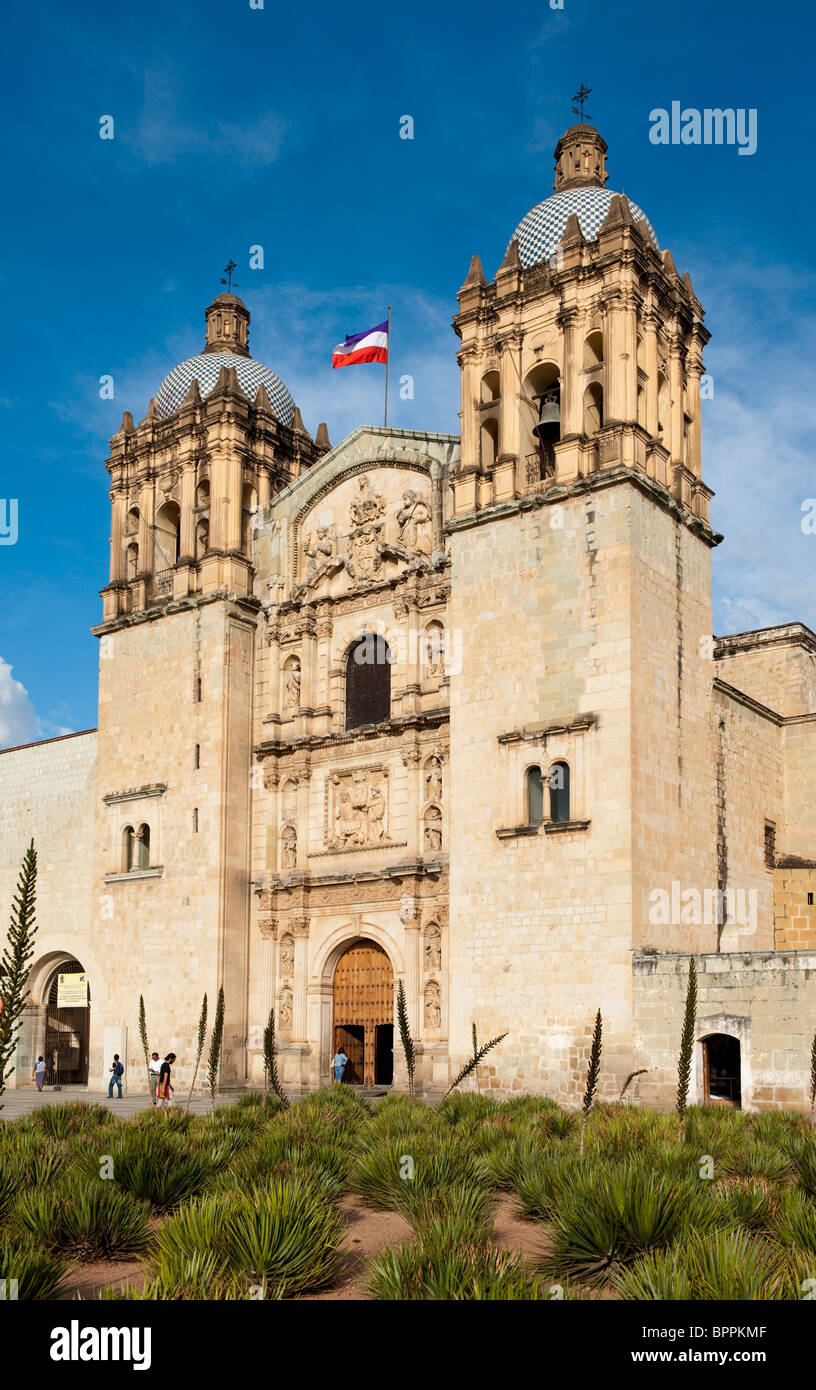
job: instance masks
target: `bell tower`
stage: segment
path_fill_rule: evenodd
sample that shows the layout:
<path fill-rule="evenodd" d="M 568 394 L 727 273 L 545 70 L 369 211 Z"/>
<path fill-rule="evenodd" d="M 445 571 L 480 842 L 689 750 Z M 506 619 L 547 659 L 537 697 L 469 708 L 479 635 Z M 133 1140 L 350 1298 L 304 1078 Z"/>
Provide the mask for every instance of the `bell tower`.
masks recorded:
<path fill-rule="evenodd" d="M 640 206 L 607 187 L 606 141 L 583 120 L 563 133 L 555 149 L 554 191 L 521 219 L 491 282 L 476 255 L 461 288 L 456 318 L 461 376 L 461 465 L 453 476 L 453 513 L 448 522 L 452 570 L 452 619 L 463 657 L 451 683 L 451 797 L 470 812 L 451 826 L 452 969 L 471 989 L 453 1045 L 456 1060 L 465 1056 L 471 1018 L 481 1034 L 537 1035 L 518 1084 L 534 1079 L 550 1094 L 577 1093 L 584 1052 L 574 1074 L 565 1038 L 581 1039 L 600 1005 L 610 1052 L 623 1077 L 632 1068 L 631 951 L 636 948 L 716 950 L 703 928 L 657 929 L 649 924 L 649 894 L 671 880 L 717 887 L 715 795 L 708 751 L 711 680 L 711 549 L 719 540 L 708 520 L 711 491 L 702 478 L 700 383 L 708 331 L 688 273 L 680 275 Z M 493 981 L 509 970 L 518 980 L 518 1017 L 500 1016 Z M 553 794 L 553 768 L 568 791 Z"/>

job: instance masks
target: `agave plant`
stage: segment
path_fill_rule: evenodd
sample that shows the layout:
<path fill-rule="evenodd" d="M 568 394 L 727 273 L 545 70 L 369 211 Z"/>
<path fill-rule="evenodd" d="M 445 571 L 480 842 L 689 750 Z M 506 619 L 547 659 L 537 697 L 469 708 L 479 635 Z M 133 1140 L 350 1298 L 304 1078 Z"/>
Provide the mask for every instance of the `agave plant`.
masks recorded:
<path fill-rule="evenodd" d="M 53 1298 L 57 1292 L 67 1267 L 66 1260 L 54 1252 L 40 1248 L 27 1239 L 16 1239 L 0 1236 L 0 1281 L 6 1281 L 6 1288 L 13 1288 L 18 1300 L 45 1300 Z"/>
<path fill-rule="evenodd" d="M 811 1257 L 816 1254 L 816 1203 L 805 1193 L 796 1189 L 785 1189 L 780 1196 L 779 1206 L 773 1226 L 773 1233 L 783 1245 L 811 1252 Z"/>
<path fill-rule="evenodd" d="M 744 1232 L 715 1231 L 704 1235 L 693 1234 L 682 1249 L 681 1259 L 690 1281 L 694 1300 L 741 1301 L 771 1300 L 776 1298 L 776 1289 L 783 1269 L 778 1252 L 767 1242 Z"/>
<path fill-rule="evenodd" d="M 150 1206 L 117 1189 L 111 1182 L 90 1182 L 75 1179 L 55 1189 L 34 1190 L 21 1195 L 16 1202 L 15 1215 L 20 1225 L 43 1245 L 53 1247 L 78 1258 L 101 1259 L 142 1253 L 149 1243 Z"/>
<path fill-rule="evenodd" d="M 371 1262 L 368 1273 L 368 1291 L 374 1299 L 388 1301 L 542 1301 L 550 1296 L 550 1286 L 522 1264 L 517 1255 L 492 1247 L 488 1241 L 481 1239 L 451 1242 L 448 1226 L 444 1221 L 426 1227 L 419 1241 L 388 1248 Z"/>

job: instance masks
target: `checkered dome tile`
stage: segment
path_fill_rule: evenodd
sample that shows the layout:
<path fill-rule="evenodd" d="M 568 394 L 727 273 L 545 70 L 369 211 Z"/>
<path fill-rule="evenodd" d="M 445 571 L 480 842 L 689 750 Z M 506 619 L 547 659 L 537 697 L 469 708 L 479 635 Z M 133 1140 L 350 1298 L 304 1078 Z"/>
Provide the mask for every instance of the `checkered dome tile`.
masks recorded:
<path fill-rule="evenodd" d="M 278 420 L 287 425 L 291 424 L 294 408 L 294 402 L 287 388 L 277 375 L 264 365 L 251 359 L 225 352 L 200 355 L 186 360 L 174 368 L 165 378 L 155 396 L 158 419 L 165 419 L 172 415 L 184 401 L 193 379 L 197 379 L 202 397 L 208 396 L 216 385 L 222 366 L 235 367 L 241 390 L 252 401 L 261 383 L 265 384 L 272 411 Z"/>
<path fill-rule="evenodd" d="M 572 212 L 576 214 L 584 236 L 588 241 L 597 239 L 599 230 L 608 212 L 614 191 L 598 187 L 584 187 L 553 194 L 529 211 L 519 224 L 511 239 L 518 239 L 521 266 L 529 267 L 549 258 L 555 254 L 566 227 L 567 219 Z M 630 210 L 635 221 L 644 221 L 655 247 L 659 249 L 654 230 L 642 210 L 629 199 Z"/>

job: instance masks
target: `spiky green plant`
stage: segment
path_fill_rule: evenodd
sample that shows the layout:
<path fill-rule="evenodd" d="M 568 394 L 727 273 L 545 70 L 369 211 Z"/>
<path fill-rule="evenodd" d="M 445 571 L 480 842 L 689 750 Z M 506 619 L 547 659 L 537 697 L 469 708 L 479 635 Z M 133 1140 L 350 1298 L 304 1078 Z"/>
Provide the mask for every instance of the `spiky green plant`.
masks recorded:
<path fill-rule="evenodd" d="M 623 1101 L 626 1092 L 630 1085 L 639 1075 L 646 1074 L 649 1069 L 643 1068 L 630 1072 L 625 1081 L 621 1089 L 619 1096 L 619 1102 Z"/>
<path fill-rule="evenodd" d="M 7 1296 L 11 1296 L 11 1291 L 16 1280 L 16 1297 L 20 1300 L 45 1300 L 54 1298 L 67 1267 L 67 1261 L 57 1253 L 37 1247 L 30 1238 L 16 1239 L 9 1237 L 0 1237 L 0 1281 L 5 1281 Z"/>
<path fill-rule="evenodd" d="M 579 1150 L 580 1155 L 584 1154 L 585 1133 L 589 1115 L 595 1095 L 600 1072 L 602 1049 L 602 1020 L 601 1009 L 597 1010 L 588 1063 L 586 1085 L 582 1108 L 582 1117 Z"/>
<path fill-rule="evenodd" d="M 810 1127 L 812 1131 L 816 1125 L 816 1032 L 814 1032 L 811 1049 L 810 1068 Z"/>
<path fill-rule="evenodd" d="M 678 1067 L 677 1108 L 678 1119 L 677 1136 L 678 1142 L 682 1142 L 684 1121 L 686 1111 L 693 1053 L 696 1022 L 697 990 L 697 976 L 695 959 L 692 955 L 690 962 Z"/>
<path fill-rule="evenodd" d="M 150 1094 L 151 1086 L 151 1079 L 148 1034 L 146 1016 L 146 1010 L 143 995 L 139 995 L 139 1010 L 138 1023 L 140 1040 L 144 1057 L 146 1069 L 148 1085 L 148 1094 Z"/>
<path fill-rule="evenodd" d="M 479 1046 L 477 1036 L 475 1022 L 472 1029 L 473 1055 L 463 1067 L 449 1087 L 445 1095 L 444 1100 L 469 1076 L 476 1071 L 486 1055 L 497 1046 L 508 1036 L 507 1031 Z"/>
<path fill-rule="evenodd" d="M 494 1248 L 485 1236 L 452 1239 L 449 1221 L 444 1217 L 428 1224 L 419 1240 L 388 1248 L 370 1262 L 367 1286 L 373 1299 L 388 1301 L 540 1301 L 550 1297 L 550 1285 L 524 1266 L 516 1253 Z"/>
<path fill-rule="evenodd" d="M 211 1101 L 211 1117 L 215 1118 L 215 1098 L 219 1077 L 221 1053 L 223 1040 L 224 1018 L 225 1008 L 223 987 L 219 987 L 217 1003 L 209 1052 L 207 1078 Z"/>
<path fill-rule="evenodd" d="M 194 1071 L 184 1111 L 185 1116 L 188 1113 L 206 1040 L 208 1002 L 206 991 L 203 996 L 199 1020 L 198 1029 L 196 1054 Z"/>
<path fill-rule="evenodd" d="M 35 913 L 37 874 L 37 856 L 32 838 L 25 853 L 17 884 L 17 891 L 13 899 L 7 941 L 0 962 L 0 1057 L 0 1096 L 5 1092 L 7 1079 L 15 1070 L 13 1062 L 22 1015 L 29 995 L 28 972 L 34 953 L 34 939 L 37 929 Z"/>
<path fill-rule="evenodd" d="M 277 1067 L 276 1026 L 275 1009 L 271 1006 L 263 1037 L 264 1073 L 264 1088 L 265 1100 L 269 1085 L 285 1109 L 290 1109 L 290 1101 L 282 1087 L 279 1077 Z"/>
<path fill-rule="evenodd" d="M 103 1259 L 142 1253 L 149 1242 L 150 1207 L 109 1182 L 91 1182 L 75 1177 L 56 1188 L 28 1191 L 18 1198 L 14 1214 L 17 1222 L 44 1246 L 52 1246 L 76 1258 Z"/>
<path fill-rule="evenodd" d="M 415 1081 L 416 1051 L 414 1042 L 411 1036 L 404 985 L 402 978 L 398 982 L 396 1005 L 398 1028 L 406 1064 L 408 1079 L 409 1096 L 412 1101 L 415 1097 Z"/>

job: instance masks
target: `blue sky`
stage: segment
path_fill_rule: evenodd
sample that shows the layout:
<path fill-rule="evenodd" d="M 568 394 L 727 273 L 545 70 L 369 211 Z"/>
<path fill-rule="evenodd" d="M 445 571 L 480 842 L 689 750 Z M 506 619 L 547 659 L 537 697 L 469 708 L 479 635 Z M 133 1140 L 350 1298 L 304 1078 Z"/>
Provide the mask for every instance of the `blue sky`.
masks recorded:
<path fill-rule="evenodd" d="M 716 389 L 703 417 L 704 477 L 716 491 L 712 523 L 727 536 L 714 558 L 717 633 L 797 619 L 816 627 L 813 574 L 816 536 L 802 533 L 802 503 L 816 495 L 812 228 L 814 143 L 809 108 L 814 24 L 810 7 L 727 0 L 670 6 L 573 0 L 507 11 L 479 0 L 391 7 L 371 4 L 249 7 L 249 0 L 121 6 L 16 2 L 4 14 L 7 77 L 1 93 L 6 201 L 0 261 L 8 359 L 0 390 L 0 497 L 19 499 L 19 540 L 0 549 L 0 747 L 96 723 L 97 646 L 87 629 L 99 620 L 108 560 L 107 442 L 128 408 L 138 421 L 167 370 L 203 346 L 203 313 L 229 256 L 252 316 L 251 352 L 283 376 L 312 430 L 325 419 L 334 443 L 357 424 L 381 420 L 382 368 L 331 371 L 330 349 L 344 334 L 368 327 L 393 306 L 392 372 L 415 376 L 414 400 L 393 399 L 390 424 L 457 431 L 458 376 L 451 322 L 458 288 L 476 251 L 492 277 L 518 220 L 552 189 L 552 148 L 572 118 L 570 98 L 581 80 L 594 90 L 587 109 L 609 144 L 609 187 L 624 191 L 642 206 L 681 270 L 689 269 L 713 335 L 705 360 Z M 649 112 L 677 100 L 685 106 L 757 108 L 758 150 L 746 158 L 733 147 L 654 146 L 649 141 Z M 415 118 L 414 141 L 398 138 L 403 114 Z M 264 270 L 249 270 L 249 247 L 264 248 Z M 102 115 L 113 115 L 115 139 L 99 140 Z M 102 374 L 114 377 L 114 400 L 98 397 Z"/>

